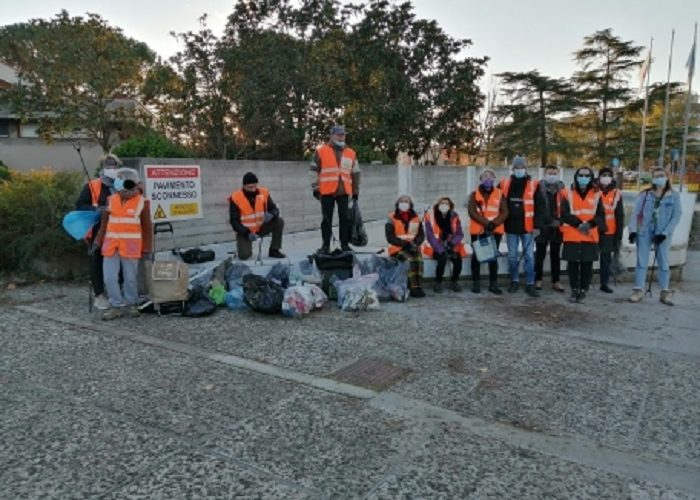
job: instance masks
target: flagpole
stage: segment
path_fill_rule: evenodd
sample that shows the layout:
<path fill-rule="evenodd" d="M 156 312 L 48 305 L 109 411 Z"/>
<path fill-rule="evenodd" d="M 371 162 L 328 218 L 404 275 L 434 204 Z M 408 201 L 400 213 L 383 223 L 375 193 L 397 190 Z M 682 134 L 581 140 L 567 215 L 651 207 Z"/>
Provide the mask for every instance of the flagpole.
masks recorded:
<path fill-rule="evenodd" d="M 672 33 L 669 57 L 666 89 L 662 129 L 661 148 L 659 158 L 659 167 L 663 168 L 665 163 L 664 158 L 665 160 L 666 139 L 669 111 L 670 89 L 670 84 L 672 64 L 672 60 L 675 32 L 673 28 Z"/>
<path fill-rule="evenodd" d="M 692 99 L 692 83 L 694 71 L 695 53 L 697 45 L 697 29 L 698 25 L 696 21 L 695 25 L 692 52 L 689 59 L 689 63 L 692 57 L 693 66 L 689 68 L 688 88 L 686 100 L 683 141 L 682 148 L 680 174 L 680 180 L 679 191 L 682 192 L 686 166 L 686 159 L 688 136 L 690 114 Z"/>
<path fill-rule="evenodd" d="M 644 159 L 645 140 L 646 124 L 646 120 L 648 108 L 648 97 L 650 80 L 651 58 L 653 46 L 653 36 L 650 42 L 650 46 L 648 56 L 648 63 L 646 77 L 645 93 L 642 124 L 641 127 L 641 133 L 640 148 L 637 177 L 637 186 L 639 191 L 641 184 L 641 170 Z"/>

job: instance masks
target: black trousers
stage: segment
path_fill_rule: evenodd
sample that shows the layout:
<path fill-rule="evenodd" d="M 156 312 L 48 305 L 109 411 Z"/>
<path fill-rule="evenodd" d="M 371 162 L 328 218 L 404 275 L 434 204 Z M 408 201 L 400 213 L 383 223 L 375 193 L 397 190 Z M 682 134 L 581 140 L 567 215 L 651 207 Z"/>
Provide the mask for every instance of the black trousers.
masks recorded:
<path fill-rule="evenodd" d="M 473 253 L 471 261 L 471 267 L 472 279 L 475 281 L 480 279 L 480 272 L 481 264 Z M 489 279 L 491 283 L 496 283 L 497 279 L 498 267 L 498 261 L 496 260 L 488 263 L 489 275 Z M 500 246 L 502 235 L 500 234 L 494 234 L 497 246 Z M 472 242 L 478 239 L 478 235 L 471 235 L 471 240 Z"/>
<path fill-rule="evenodd" d="M 600 252 L 600 282 L 601 286 L 606 286 L 609 284 L 610 276 L 610 270 L 612 259 L 612 254 L 609 252 Z"/>
<path fill-rule="evenodd" d="M 95 296 L 102 295 L 104 292 L 103 263 L 103 257 L 99 248 L 93 254 L 89 256 L 89 273 L 91 282 Z"/>
<path fill-rule="evenodd" d="M 545 261 L 548 245 L 550 252 L 550 262 L 552 283 L 558 283 L 560 279 L 561 269 L 561 241 L 546 241 L 540 242 L 536 240 L 535 269 L 535 277 L 536 281 L 542 281 L 543 275 L 544 259 Z"/>
<path fill-rule="evenodd" d="M 340 242 L 342 246 L 348 245 L 350 237 L 351 223 L 350 225 L 349 202 L 349 195 L 344 195 L 340 196 L 328 195 L 321 197 L 322 216 L 323 218 L 321 225 L 322 238 L 324 246 L 330 246 L 332 234 L 332 223 L 334 210 L 336 203 L 338 207 L 339 231 Z"/>
<path fill-rule="evenodd" d="M 582 290 L 587 291 L 589 288 L 591 283 L 593 271 L 593 262 L 568 261 L 567 266 L 567 272 L 570 284 L 572 290 Z"/>
<path fill-rule="evenodd" d="M 282 246 L 282 238 L 284 226 L 284 220 L 280 217 L 278 217 L 264 224 L 263 224 L 257 234 L 261 237 L 271 234 L 270 250 L 280 250 Z M 237 248 L 237 255 L 240 260 L 247 260 L 253 255 L 253 243 L 247 237 L 238 235 L 236 236 Z"/>
<path fill-rule="evenodd" d="M 443 277 L 448 258 L 446 253 L 444 252 L 440 254 L 434 254 L 434 258 L 436 261 L 436 273 L 435 277 L 436 281 L 441 282 Z M 455 254 L 449 257 L 452 263 L 452 271 L 451 280 L 456 281 L 458 280 L 462 270 L 462 256 Z"/>

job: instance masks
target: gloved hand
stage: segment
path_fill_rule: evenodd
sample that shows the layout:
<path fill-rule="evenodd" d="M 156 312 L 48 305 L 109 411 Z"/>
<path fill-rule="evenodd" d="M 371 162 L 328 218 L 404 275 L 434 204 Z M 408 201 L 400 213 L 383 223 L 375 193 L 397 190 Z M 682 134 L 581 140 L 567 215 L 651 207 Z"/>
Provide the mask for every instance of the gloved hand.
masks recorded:
<path fill-rule="evenodd" d="M 258 235 L 252 232 L 249 232 L 247 236 L 248 240 L 252 242 L 256 241 L 259 238 Z"/>
<path fill-rule="evenodd" d="M 95 241 L 94 241 L 89 245 L 88 250 L 88 255 L 92 255 L 100 251 L 101 247 L 101 244 L 100 244 Z"/>
<path fill-rule="evenodd" d="M 449 252 L 453 250 L 455 245 L 454 244 L 454 243 L 450 241 L 446 241 L 444 247 L 445 245 L 445 249 Z"/>
<path fill-rule="evenodd" d="M 405 242 L 404 245 L 404 249 L 412 253 L 416 251 L 416 245 L 412 242 Z"/>
<path fill-rule="evenodd" d="M 590 230 L 590 224 L 587 222 L 583 222 L 577 227 L 578 231 L 587 236 Z"/>
<path fill-rule="evenodd" d="M 267 223 L 271 221 L 274 217 L 272 213 L 268 212 L 265 212 L 264 215 L 263 223 Z"/>
<path fill-rule="evenodd" d="M 320 201 L 321 199 L 321 195 L 319 190 L 313 190 L 313 197 L 318 200 Z"/>
<path fill-rule="evenodd" d="M 655 245 L 659 245 L 665 241 L 666 239 L 666 235 L 660 234 L 658 234 L 653 237 L 653 241 Z"/>
<path fill-rule="evenodd" d="M 352 197 L 352 199 L 355 203 L 358 199 L 359 195 L 357 194 L 353 194 Z"/>
<path fill-rule="evenodd" d="M 630 244 L 635 244 L 637 239 L 637 233 L 635 232 L 630 232 L 628 236 L 628 240 Z"/>
<path fill-rule="evenodd" d="M 558 220 L 554 220 L 550 223 L 550 227 L 557 228 L 559 228 L 561 224 L 562 223 Z"/>
<path fill-rule="evenodd" d="M 490 221 L 486 226 L 486 231 L 490 233 L 494 231 L 496 227 L 495 223 L 494 223 Z"/>
<path fill-rule="evenodd" d="M 535 228 L 534 230 L 533 228 L 533 233 L 532 233 L 534 238 L 538 238 L 541 234 L 541 230 L 539 228 Z"/>

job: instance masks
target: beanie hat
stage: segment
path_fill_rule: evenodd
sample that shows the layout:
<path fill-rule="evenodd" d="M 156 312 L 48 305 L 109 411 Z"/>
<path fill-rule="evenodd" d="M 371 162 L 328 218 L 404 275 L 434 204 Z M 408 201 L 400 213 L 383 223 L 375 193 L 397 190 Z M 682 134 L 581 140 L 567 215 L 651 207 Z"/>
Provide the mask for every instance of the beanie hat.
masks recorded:
<path fill-rule="evenodd" d="M 518 168 L 527 168 L 527 163 L 525 158 L 521 156 L 516 156 L 513 160 L 511 168 L 513 169 Z"/>
<path fill-rule="evenodd" d="M 489 173 L 495 178 L 496 178 L 496 174 L 495 174 L 494 170 L 493 170 L 489 168 L 484 168 L 486 169 L 483 169 L 479 176 L 480 181 L 483 178 L 484 174 Z"/>
<path fill-rule="evenodd" d="M 258 179 L 256 175 L 255 174 L 251 172 L 247 172 L 243 177 L 242 185 L 252 184 L 256 184 L 258 183 Z"/>

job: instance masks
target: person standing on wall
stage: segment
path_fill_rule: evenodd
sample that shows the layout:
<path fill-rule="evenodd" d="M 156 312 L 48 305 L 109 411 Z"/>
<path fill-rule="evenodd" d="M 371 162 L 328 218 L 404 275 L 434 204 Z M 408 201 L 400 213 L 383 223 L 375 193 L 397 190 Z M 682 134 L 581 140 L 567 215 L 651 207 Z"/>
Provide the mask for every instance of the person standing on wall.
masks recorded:
<path fill-rule="evenodd" d="M 621 190 L 618 189 L 614 176 L 613 170 L 607 167 L 600 170 L 598 180 L 598 187 L 605 210 L 606 224 L 606 231 L 600 233 L 600 290 L 606 293 L 613 293 L 613 290 L 609 287 L 610 273 L 613 252 L 619 251 L 621 242 L 624 225 L 624 217 L 625 217 Z"/>
<path fill-rule="evenodd" d="M 560 228 L 561 206 L 561 201 L 569 195 L 563 183 L 560 179 L 558 167 L 550 165 L 545 168 L 545 178 L 539 182 L 535 202 L 536 211 L 534 225 L 541 232 L 535 240 L 536 245 L 535 262 L 535 288 L 540 291 L 542 287 L 544 262 L 549 247 L 551 278 L 553 290 L 560 292 L 565 292 L 560 283 L 560 271 L 562 236 Z"/>
<path fill-rule="evenodd" d="M 504 232 L 503 222 L 508 218 L 508 208 L 506 200 L 501 190 L 494 186 L 496 177 L 494 171 L 490 169 L 485 169 L 481 172 L 479 186 L 471 194 L 468 200 L 468 212 L 470 219 L 470 231 L 471 241 L 475 242 L 482 234 L 492 234 L 498 247 Z M 472 293 L 481 293 L 480 282 L 480 271 L 481 265 L 475 253 L 471 257 Z M 497 283 L 498 260 L 488 262 L 490 284 L 488 290 L 498 296 L 503 293 Z"/>
<path fill-rule="evenodd" d="M 84 185 L 76 203 L 76 210 L 105 212 L 108 197 L 115 193 L 114 182 L 117 176 L 117 169 L 121 167 L 122 161 L 115 155 L 109 154 L 100 159 L 98 173 L 99 177 L 91 180 Z M 99 250 L 90 252 L 89 272 L 94 294 L 94 305 L 96 309 L 103 310 L 109 309 L 110 305 L 105 294 L 103 272 L 103 256 Z M 101 218 L 93 228 L 88 239 L 88 244 L 92 244 L 101 227 Z"/>
<path fill-rule="evenodd" d="M 519 269 L 520 259 L 518 255 L 519 245 L 522 245 L 526 283 L 525 291 L 531 297 L 540 297 L 539 293 L 535 288 L 534 253 L 534 238 L 539 235 L 539 230 L 534 228 L 536 184 L 527 173 L 527 164 L 525 158 L 516 155 L 512 164 L 512 175 L 501 180 L 499 187 L 508 202 L 508 216 L 504 223 L 508 250 L 508 259 L 509 271 L 511 282 L 507 292 L 514 293 L 519 290 Z"/>
<path fill-rule="evenodd" d="M 273 234 L 268 255 L 272 258 L 280 259 L 286 257 L 281 251 L 284 221 L 280 216 L 278 208 L 272 199 L 267 188 L 258 185 L 258 178 L 254 173 L 249 172 L 244 175 L 241 188 L 232 192 L 229 198 L 229 209 L 230 223 L 236 234 L 237 255 L 240 260 L 248 260 L 253 254 L 253 242 L 266 235 Z"/>
<path fill-rule="evenodd" d="M 567 197 L 561 202 L 561 215 L 563 242 L 562 259 L 567 261 L 567 272 L 571 288 L 571 302 L 582 302 L 585 297 L 591 282 L 593 270 L 593 264 L 598 258 L 600 235 L 606 232 L 605 217 L 605 212 L 600 193 L 595 186 L 592 169 L 583 166 L 576 171 L 573 183 Z"/>
<path fill-rule="evenodd" d="M 360 170 L 357 160 L 355 151 L 345 145 L 346 131 L 343 126 L 335 125 L 330 129 L 330 141 L 317 149 L 313 157 L 310 167 L 310 177 L 313 196 L 321 202 L 322 216 L 321 230 L 322 234 L 322 246 L 319 250 L 320 253 L 329 253 L 332 235 L 332 223 L 335 204 L 338 208 L 339 234 L 342 251 L 351 251 L 349 244 L 351 229 L 351 224 L 349 208 L 349 196 L 356 202 L 359 194 L 360 180 Z"/>
<path fill-rule="evenodd" d="M 660 300 L 663 304 L 673 306 L 672 293 L 670 289 L 670 264 L 669 260 L 673 233 L 681 219 L 681 203 L 679 193 L 672 188 L 666 172 L 663 168 L 656 168 L 652 173 L 652 186 L 639 193 L 629 225 L 629 244 L 636 244 L 637 252 L 637 259 L 635 273 L 635 283 L 632 295 L 629 300 L 636 303 L 641 301 L 644 297 L 643 289 L 646 278 L 650 250 L 654 249 L 658 266 L 658 279 L 661 290 Z"/>

